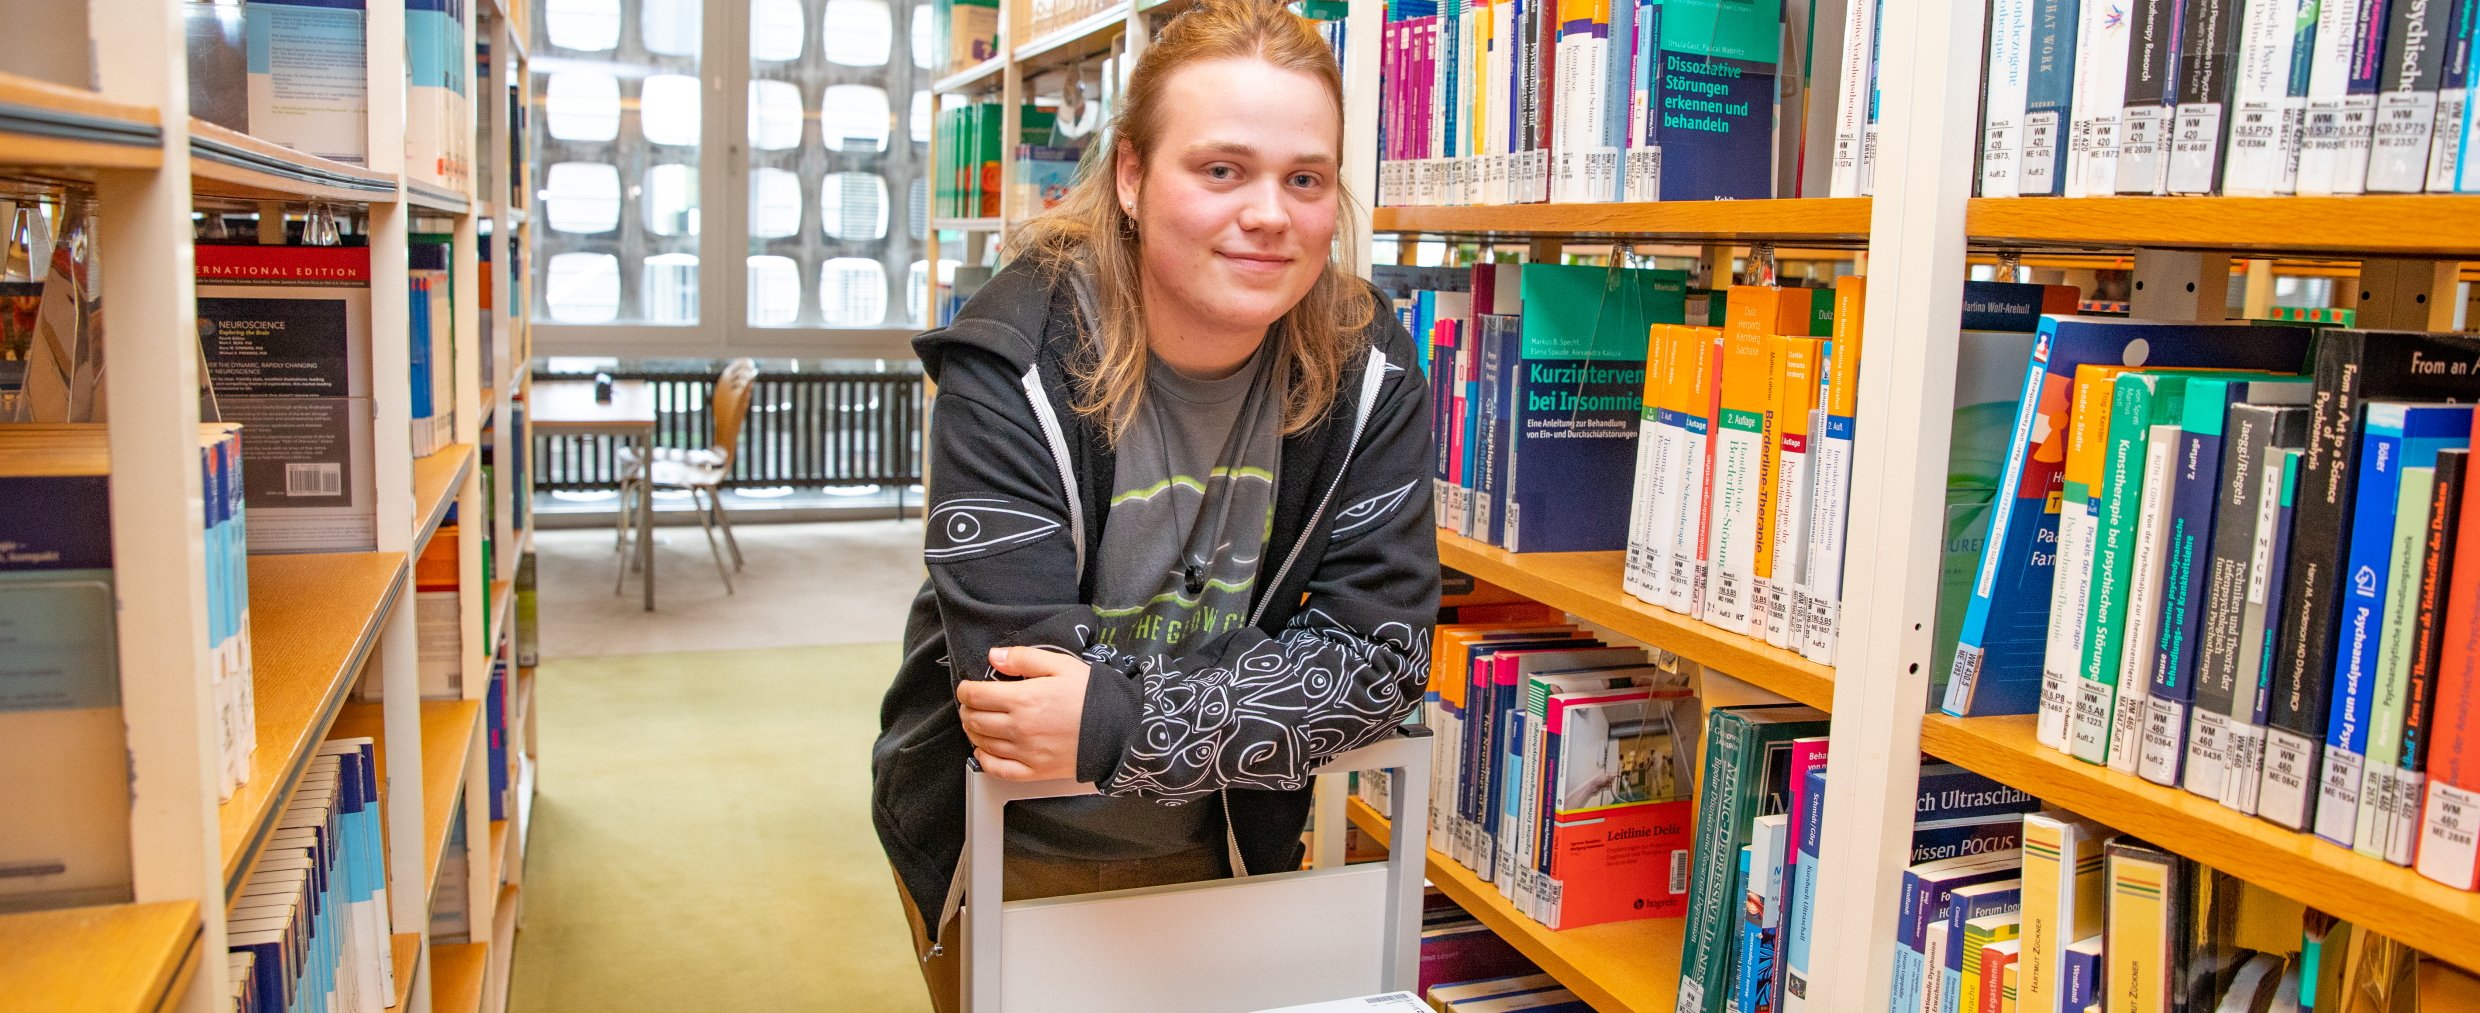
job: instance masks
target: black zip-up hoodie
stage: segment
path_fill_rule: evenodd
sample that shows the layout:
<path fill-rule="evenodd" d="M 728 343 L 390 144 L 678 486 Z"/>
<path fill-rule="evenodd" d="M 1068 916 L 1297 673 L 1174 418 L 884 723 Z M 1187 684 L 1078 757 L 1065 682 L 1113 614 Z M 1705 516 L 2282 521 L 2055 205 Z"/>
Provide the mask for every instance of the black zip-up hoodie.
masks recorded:
<path fill-rule="evenodd" d="M 1430 502 L 1430 409 L 1410 338 L 1380 299 L 1362 358 L 1343 374 L 1332 408 L 1317 425 L 1283 440 L 1272 524 L 1248 625 L 1210 638 L 1156 668 L 1094 642 L 1093 583 L 1115 463 L 1103 431 L 1070 408 L 1078 390 L 1068 365 L 1082 339 L 1074 283 L 1026 258 L 1000 271 L 948 327 L 923 334 L 913 344 L 936 388 L 924 557 L 930 574 L 909 615 L 902 664 L 885 698 L 873 758 L 873 821 L 890 860 L 936 939 L 947 917 L 965 831 L 964 782 L 971 746 L 960 725 L 953 692 L 958 679 L 990 677 L 986 653 L 995 646 L 1050 645 L 1076 652 L 1091 664 L 1075 776 L 1110 795 L 1196 803 L 1222 793 L 1231 847 L 1247 873 L 1297 868 L 1309 805 L 1308 772 L 1327 758 L 1382 738 L 1415 707 L 1425 686 L 1440 584 Z"/>

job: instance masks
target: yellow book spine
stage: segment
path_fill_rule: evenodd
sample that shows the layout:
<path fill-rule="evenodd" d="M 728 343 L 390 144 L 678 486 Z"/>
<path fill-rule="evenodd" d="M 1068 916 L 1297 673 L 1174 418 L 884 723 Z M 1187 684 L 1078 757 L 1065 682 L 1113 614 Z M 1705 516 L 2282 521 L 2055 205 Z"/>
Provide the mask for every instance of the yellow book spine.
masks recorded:
<path fill-rule="evenodd" d="M 2114 1013 L 2164 1013 L 2167 1009 L 2167 978 L 2163 962 L 2167 954 L 2167 894 L 2171 871 L 2168 865 L 2142 856 L 2113 855 L 2108 862 L 2110 893 L 2103 982 L 2112 999 L 2105 1006 Z"/>

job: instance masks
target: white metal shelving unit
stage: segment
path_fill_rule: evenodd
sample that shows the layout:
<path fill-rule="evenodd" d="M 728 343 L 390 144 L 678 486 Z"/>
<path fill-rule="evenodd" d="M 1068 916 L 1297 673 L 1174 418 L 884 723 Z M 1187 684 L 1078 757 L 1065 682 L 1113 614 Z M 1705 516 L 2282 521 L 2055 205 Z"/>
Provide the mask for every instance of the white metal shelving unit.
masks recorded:
<path fill-rule="evenodd" d="M 491 242 L 526 228 L 522 185 L 501 194 L 451 193 L 404 177 L 405 15 L 403 0 L 368 3 L 369 164 L 355 168 L 310 157 L 190 119 L 182 4 L 176 0 L 81 0 L 34 20 L 13 49 L 60 47 L 93 54 L 94 91 L 35 79 L 0 58 L 0 176 L 36 185 L 63 180 L 91 186 L 97 196 L 99 261 L 112 336 L 108 399 L 113 553 L 130 571 L 118 584 L 118 649 L 135 803 L 130 814 L 135 903 L 0 919 L 0 952 L 38 941 L 53 975 L 0 973 L 0 1009 L 228 1009 L 224 921 L 229 885 L 248 875 L 264 828 L 291 795 L 302 766 L 291 761 L 334 733 L 381 734 L 399 1011 L 433 1010 L 429 896 L 450 799 L 461 790 L 469 826 L 473 946 L 506 952 L 514 922 L 493 908 L 516 893 L 501 887 L 499 842 L 525 835 L 489 821 L 481 702 L 505 622 L 484 639 L 484 589 L 513 575 L 526 533 L 510 523 L 522 475 L 498 482 L 498 573 L 484 575 L 478 536 L 459 540 L 465 700 L 420 701 L 409 568 L 452 499 L 462 519 L 484 516 L 484 487 L 474 459 L 486 416 L 507 448 L 521 438 L 509 415 L 529 349 L 522 310 L 511 313 L 510 257 L 494 257 L 496 362 L 478 363 L 480 217 L 496 215 Z M 252 600 L 262 721 L 252 783 L 219 805 L 196 449 L 198 366 L 191 213 L 198 201 L 257 203 L 263 215 L 314 200 L 366 215 L 372 255 L 372 349 L 378 545 L 369 553 L 254 558 Z M 411 231 L 447 231 L 455 238 L 456 446 L 418 464 L 410 453 L 407 238 Z M 476 158 L 497 160 L 491 180 L 523 181 L 522 167 L 508 164 L 507 81 L 524 88 L 524 6 L 493 1 L 468 20 L 467 52 L 491 32 L 492 76 L 468 81 L 475 103 L 493 103 L 493 134 L 475 144 Z M 368 665 L 381 692 L 377 703 L 345 703 Z M 507 985 L 502 958 L 483 1003 L 502 1009 Z M 272 726 L 270 697 L 299 703 Z"/>

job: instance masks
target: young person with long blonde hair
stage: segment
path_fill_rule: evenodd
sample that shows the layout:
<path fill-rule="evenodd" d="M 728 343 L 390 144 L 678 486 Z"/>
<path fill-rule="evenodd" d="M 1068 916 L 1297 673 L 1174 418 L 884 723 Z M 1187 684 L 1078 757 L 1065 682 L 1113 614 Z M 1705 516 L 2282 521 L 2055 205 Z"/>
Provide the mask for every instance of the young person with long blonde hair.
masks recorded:
<path fill-rule="evenodd" d="M 937 387 L 925 553 L 930 576 L 914 605 L 873 757 L 875 822 L 900 884 L 935 1001 L 954 1009 L 957 973 L 941 935 L 956 907 L 967 757 L 1000 779 L 1091 781 L 1101 794 L 1011 806 L 1005 879 L 1011 900 L 1297 869 L 1309 803 L 1308 772 L 1325 759 L 1387 735 L 1416 705 L 1426 680 L 1439 577 L 1430 505 L 1430 405 L 1409 335 L 1335 251 L 1358 213 L 1343 186 L 1341 80 L 1333 55 L 1309 24 L 1269 0 L 1203 0 L 1165 26 L 1133 70 L 1104 150 L 1062 205 L 1018 228 L 1007 265 L 947 326 L 914 343 Z"/>

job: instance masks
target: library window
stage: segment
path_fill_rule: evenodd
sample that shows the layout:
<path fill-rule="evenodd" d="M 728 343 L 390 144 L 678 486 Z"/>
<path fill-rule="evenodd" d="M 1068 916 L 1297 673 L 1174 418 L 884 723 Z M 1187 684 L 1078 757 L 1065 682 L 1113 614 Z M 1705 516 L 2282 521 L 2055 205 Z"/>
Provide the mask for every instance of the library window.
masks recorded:
<path fill-rule="evenodd" d="M 648 343 L 673 340 L 627 328 L 704 326 L 722 343 L 799 344 L 800 332 L 854 329 L 890 336 L 920 326 L 928 274 L 923 262 L 930 191 L 924 173 L 934 105 L 927 88 L 939 43 L 930 0 L 747 0 L 722 10 L 710 0 L 546 0 L 538 36 L 536 144 L 543 170 L 537 182 L 546 227 L 536 230 L 543 279 L 534 313 L 547 324 L 596 323 L 623 325 L 600 333 Z M 705 223 L 702 209 L 719 201 L 723 216 Z"/>

